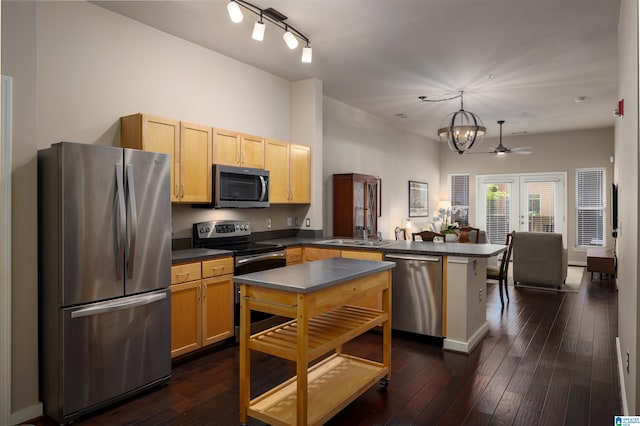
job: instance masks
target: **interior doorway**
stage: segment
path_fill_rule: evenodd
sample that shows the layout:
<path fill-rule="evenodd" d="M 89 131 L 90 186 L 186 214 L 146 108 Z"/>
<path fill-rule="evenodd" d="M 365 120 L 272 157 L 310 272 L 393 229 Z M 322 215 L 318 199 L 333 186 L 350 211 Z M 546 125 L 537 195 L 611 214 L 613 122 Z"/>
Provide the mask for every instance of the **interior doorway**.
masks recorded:
<path fill-rule="evenodd" d="M 507 233 L 512 231 L 547 232 L 561 233 L 566 243 L 567 239 L 566 215 L 567 211 L 566 200 L 567 196 L 566 181 L 566 172 L 557 173 L 490 175 L 478 175 L 477 180 L 477 216 L 480 227 L 486 229 L 488 242 L 499 244 L 503 244 Z"/>

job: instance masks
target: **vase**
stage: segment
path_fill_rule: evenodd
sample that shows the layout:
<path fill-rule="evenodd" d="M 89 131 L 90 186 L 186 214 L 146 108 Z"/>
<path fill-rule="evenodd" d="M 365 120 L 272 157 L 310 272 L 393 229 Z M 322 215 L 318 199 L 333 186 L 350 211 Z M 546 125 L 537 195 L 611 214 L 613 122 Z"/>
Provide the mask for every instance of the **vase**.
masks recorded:
<path fill-rule="evenodd" d="M 457 234 L 449 233 L 446 234 L 445 235 L 445 241 L 448 242 L 457 242 L 459 238 L 459 237 Z"/>

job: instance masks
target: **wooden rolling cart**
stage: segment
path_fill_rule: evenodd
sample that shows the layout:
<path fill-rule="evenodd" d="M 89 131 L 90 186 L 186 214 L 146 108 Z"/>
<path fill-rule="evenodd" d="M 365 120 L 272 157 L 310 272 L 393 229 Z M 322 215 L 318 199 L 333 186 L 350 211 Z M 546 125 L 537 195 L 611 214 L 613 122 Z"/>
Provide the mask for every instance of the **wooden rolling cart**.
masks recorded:
<path fill-rule="evenodd" d="M 391 347 L 391 269 L 395 264 L 391 262 L 336 258 L 323 260 L 239 276 L 234 279 L 241 285 L 240 320 L 240 423 L 247 424 L 249 416 L 273 425 L 321 425 L 376 383 L 386 387 L 390 377 Z M 296 376 L 255 398 L 250 400 L 250 353 L 252 349 L 296 362 Z M 342 350 L 342 344 L 377 326 L 382 326 L 382 363 L 345 354 Z M 292 318 L 292 320 L 266 331 L 250 335 L 249 325 L 251 309 Z M 367 295 L 382 292 L 382 310 L 353 306 L 349 304 Z M 334 353 L 308 368 L 311 362 L 331 352 Z"/>

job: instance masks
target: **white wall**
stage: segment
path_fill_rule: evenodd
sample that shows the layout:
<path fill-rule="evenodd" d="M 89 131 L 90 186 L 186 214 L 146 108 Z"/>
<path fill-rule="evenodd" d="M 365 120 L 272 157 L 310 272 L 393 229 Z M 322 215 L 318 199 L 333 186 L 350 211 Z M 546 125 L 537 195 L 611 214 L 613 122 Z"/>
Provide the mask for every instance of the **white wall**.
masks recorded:
<path fill-rule="evenodd" d="M 617 251 L 618 261 L 617 277 L 619 290 L 618 303 L 618 320 L 619 344 L 622 357 L 619 368 L 622 368 L 623 394 L 627 396 L 625 401 L 630 415 L 640 414 L 640 392 L 638 392 L 640 356 L 638 349 L 638 338 L 640 318 L 638 314 L 639 295 L 638 290 L 638 270 L 640 263 L 638 244 L 638 168 L 639 164 L 638 139 L 638 80 L 639 76 L 638 59 L 639 55 L 638 28 L 638 0 L 622 0 L 620 14 L 618 37 L 619 78 L 618 97 L 625 100 L 625 116 L 616 120 L 615 150 L 616 154 L 615 176 L 618 186 L 620 203 L 619 208 L 619 225 Z M 630 355 L 630 364 L 628 373 L 624 367 L 627 351 Z"/>
<path fill-rule="evenodd" d="M 519 146 L 532 146 L 532 154 L 513 154 L 500 157 L 492 155 L 462 155 L 443 149 L 440 161 L 440 172 L 441 192 L 446 195 L 448 190 L 448 174 L 470 173 L 470 200 L 471 204 L 470 223 L 475 225 L 476 187 L 476 176 L 480 174 L 498 174 L 544 172 L 566 172 L 567 176 L 567 246 L 569 250 L 569 262 L 586 265 L 586 250 L 575 250 L 575 169 L 590 167 L 605 167 L 607 175 L 607 192 L 614 175 L 614 165 L 609 161 L 614 152 L 614 128 L 608 128 L 518 136 L 503 136 L 503 144 L 511 148 Z M 483 140 L 480 149 L 489 150 L 497 146 L 499 142 L 497 138 Z M 613 247 L 613 240 L 610 236 L 610 221 L 606 220 L 607 247 Z"/>
<path fill-rule="evenodd" d="M 12 261 L 12 421 L 19 421 L 38 416 L 42 412 L 38 402 L 37 289 L 37 216 L 36 151 L 62 140 L 104 145 L 119 145 L 119 117 L 139 111 L 308 145 L 317 144 L 322 132 L 316 124 L 310 142 L 303 131 L 296 132 L 302 140 L 293 140 L 294 120 L 320 116 L 322 98 L 317 93 L 317 82 L 298 88 L 296 100 L 291 82 L 148 27 L 87 2 L 27 2 L 2 2 L 2 73 L 14 77 L 14 116 Z M 172 209 L 176 237 L 190 237 L 192 223 L 201 220 L 229 217 L 251 220 L 257 230 L 266 229 L 266 217 L 272 217 L 274 229 L 286 229 L 286 216 L 308 216 L 308 206 L 275 206 L 268 209 L 244 211 L 230 210 L 211 211 L 193 209 L 189 206 L 177 206 Z M 317 105 L 296 118 L 292 112 L 293 104 L 306 96 L 312 96 L 306 102 Z M 311 221 L 319 229 L 322 219 L 320 211 Z M 315 167 L 319 174 L 320 161 Z"/>
<path fill-rule="evenodd" d="M 383 238 L 394 239 L 394 227 L 400 225 L 401 219 L 408 216 L 408 181 L 411 180 L 429 183 L 429 209 L 435 211 L 435 200 L 439 198 L 438 191 L 440 187 L 439 160 L 440 147 L 438 142 L 410 132 L 393 127 L 389 122 L 325 96 L 323 118 L 324 122 L 323 163 L 323 185 L 324 231 L 326 236 L 331 235 L 333 228 L 333 206 L 332 175 L 336 173 L 357 173 L 377 176 L 382 179 L 382 216 L 378 218 L 378 228 L 383 234 Z M 415 218 L 414 222 L 417 226 L 427 223 L 428 218 Z"/>

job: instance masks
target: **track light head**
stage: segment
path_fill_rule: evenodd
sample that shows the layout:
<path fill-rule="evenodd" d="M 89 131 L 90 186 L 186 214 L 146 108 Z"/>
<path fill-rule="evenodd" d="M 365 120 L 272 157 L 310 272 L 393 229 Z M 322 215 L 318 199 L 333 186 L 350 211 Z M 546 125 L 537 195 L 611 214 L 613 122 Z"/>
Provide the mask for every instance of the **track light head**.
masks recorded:
<path fill-rule="evenodd" d="M 307 46 L 303 48 L 302 53 L 301 62 L 306 63 L 311 63 L 312 61 L 312 49 L 311 47 L 307 45 Z"/>
<path fill-rule="evenodd" d="M 287 29 L 283 35 L 283 38 L 288 47 L 293 50 L 294 49 L 298 46 L 298 41 L 294 34 Z"/>
<path fill-rule="evenodd" d="M 260 20 L 261 21 L 257 21 L 254 25 L 252 36 L 253 39 L 259 41 L 263 41 L 266 27 L 266 25 Z"/>
<path fill-rule="evenodd" d="M 243 19 L 243 14 L 240 8 L 239 4 L 234 1 L 230 1 L 227 5 L 227 10 L 230 18 L 233 23 L 240 23 Z"/>

